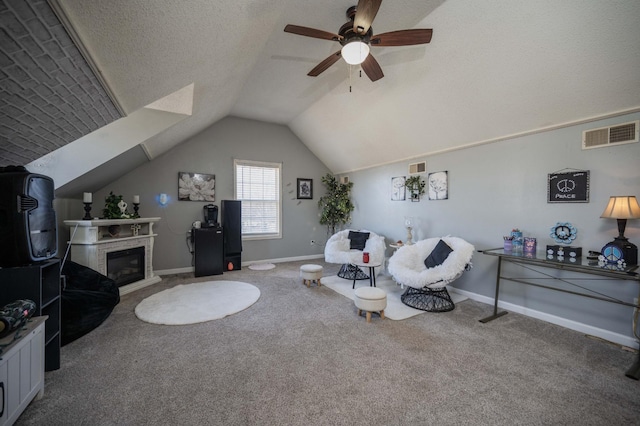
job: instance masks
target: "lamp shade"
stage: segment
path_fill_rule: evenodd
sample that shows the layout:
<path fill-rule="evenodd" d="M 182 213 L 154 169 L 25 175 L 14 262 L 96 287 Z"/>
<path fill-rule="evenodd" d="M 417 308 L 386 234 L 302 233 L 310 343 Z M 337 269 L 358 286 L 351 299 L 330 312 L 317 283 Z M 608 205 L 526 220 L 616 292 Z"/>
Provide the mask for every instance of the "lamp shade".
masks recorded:
<path fill-rule="evenodd" d="M 369 53 L 370 50 L 369 45 L 360 41 L 353 41 L 348 43 L 342 47 L 341 54 L 345 61 L 346 62 L 351 65 L 356 65 L 361 64 L 365 60 Z"/>
<path fill-rule="evenodd" d="M 640 218 L 640 206 L 635 196 L 611 196 L 609 202 L 601 216 L 601 218 L 623 219 L 636 219 Z"/>

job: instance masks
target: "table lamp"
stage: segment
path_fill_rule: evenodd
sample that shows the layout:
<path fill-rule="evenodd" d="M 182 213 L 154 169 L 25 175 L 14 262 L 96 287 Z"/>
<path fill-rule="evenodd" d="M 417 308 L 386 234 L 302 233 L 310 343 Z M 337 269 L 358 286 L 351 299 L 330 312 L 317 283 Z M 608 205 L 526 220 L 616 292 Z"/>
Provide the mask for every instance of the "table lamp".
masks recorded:
<path fill-rule="evenodd" d="M 628 265 L 636 265 L 638 258 L 638 250 L 637 246 L 629 242 L 624 235 L 627 219 L 640 219 L 640 206 L 635 196 L 611 196 L 608 204 L 600 218 L 608 218 L 617 219 L 619 235 L 611 242 L 606 245 L 605 248 L 609 246 L 617 246 L 620 250 L 622 254 L 622 259 Z"/>

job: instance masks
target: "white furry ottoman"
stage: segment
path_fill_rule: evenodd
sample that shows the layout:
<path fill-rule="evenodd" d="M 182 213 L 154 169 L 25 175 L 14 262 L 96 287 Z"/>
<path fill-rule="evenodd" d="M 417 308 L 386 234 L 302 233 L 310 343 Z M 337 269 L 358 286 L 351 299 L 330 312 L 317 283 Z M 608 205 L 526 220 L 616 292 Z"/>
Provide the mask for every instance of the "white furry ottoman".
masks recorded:
<path fill-rule="evenodd" d="M 358 315 L 361 315 L 362 311 L 366 311 L 366 318 L 367 322 L 371 322 L 371 312 L 379 312 L 381 318 L 384 319 L 384 310 L 387 305 L 387 296 L 384 290 L 374 287 L 360 287 L 355 290 L 354 295 L 355 306 L 358 308 Z"/>
<path fill-rule="evenodd" d="M 311 282 L 316 280 L 317 285 L 321 287 L 321 280 L 323 272 L 323 268 L 321 265 L 311 264 L 305 264 L 300 267 L 300 275 L 303 280 L 303 283 L 310 287 Z"/>

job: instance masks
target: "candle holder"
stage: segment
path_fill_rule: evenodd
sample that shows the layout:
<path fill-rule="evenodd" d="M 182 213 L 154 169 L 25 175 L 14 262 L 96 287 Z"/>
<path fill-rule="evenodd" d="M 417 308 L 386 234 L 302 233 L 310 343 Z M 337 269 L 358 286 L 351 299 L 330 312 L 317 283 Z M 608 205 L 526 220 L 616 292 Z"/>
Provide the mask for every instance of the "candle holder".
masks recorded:
<path fill-rule="evenodd" d="M 139 218 L 140 216 L 138 212 L 140 203 L 133 203 L 133 208 L 134 212 L 133 217 L 135 218 Z"/>
<path fill-rule="evenodd" d="M 84 205 L 85 215 L 82 220 L 91 220 L 92 218 L 90 214 L 92 203 L 86 203 L 85 201 Z"/>

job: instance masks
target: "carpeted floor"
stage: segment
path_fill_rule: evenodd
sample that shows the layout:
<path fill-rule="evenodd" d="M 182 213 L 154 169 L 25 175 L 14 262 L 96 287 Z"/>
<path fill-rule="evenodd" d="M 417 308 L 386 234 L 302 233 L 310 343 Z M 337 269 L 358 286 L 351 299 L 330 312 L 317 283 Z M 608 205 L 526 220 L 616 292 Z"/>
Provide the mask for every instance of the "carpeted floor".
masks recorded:
<path fill-rule="evenodd" d="M 61 369 L 45 374 L 45 396 L 30 404 L 16 425 L 247 425 L 357 425 L 374 424 L 397 425 L 614 425 L 638 424 L 640 416 L 640 383 L 625 377 L 624 372 L 634 361 L 635 353 L 570 330 L 512 313 L 485 325 L 477 320 L 490 314 L 493 307 L 470 300 L 460 302 L 452 312 L 436 314 L 427 313 L 399 321 L 386 320 L 367 322 L 357 315 L 352 301 L 324 286 L 307 288 L 299 277 L 299 266 L 305 262 L 290 262 L 268 271 L 243 269 L 219 276 L 194 279 L 192 275 L 165 277 L 161 283 L 123 296 L 112 315 L 97 329 L 61 349 Z M 257 285 L 262 297 L 248 309 L 219 320 L 183 326 L 165 326 L 145 323 L 135 318 L 134 307 L 147 296 L 178 284 L 213 279 L 241 281 Z M 336 274 L 339 266 L 324 264 L 326 276 Z"/>

